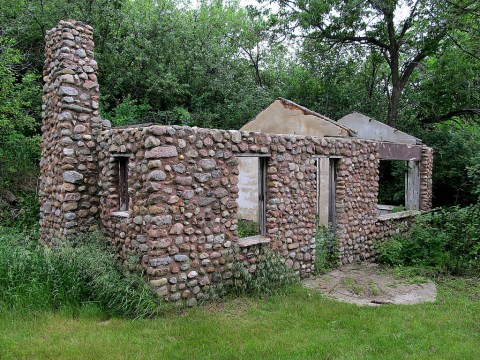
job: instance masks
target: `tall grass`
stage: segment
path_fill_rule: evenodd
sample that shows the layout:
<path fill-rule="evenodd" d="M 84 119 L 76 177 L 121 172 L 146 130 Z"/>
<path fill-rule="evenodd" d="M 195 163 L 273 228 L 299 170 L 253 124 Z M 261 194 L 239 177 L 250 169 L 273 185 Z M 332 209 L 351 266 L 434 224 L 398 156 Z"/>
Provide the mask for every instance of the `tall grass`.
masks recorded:
<path fill-rule="evenodd" d="M 54 250 L 39 245 L 35 235 L 13 234 L 0 230 L 0 311 L 11 309 L 24 309 L 47 310 L 63 308 L 78 309 L 87 306 L 93 305 L 101 309 L 103 313 L 109 316 L 131 317 L 135 318 L 155 315 L 159 310 L 159 299 L 153 290 L 139 276 L 126 272 L 118 264 L 114 253 L 98 233 L 65 241 Z"/>

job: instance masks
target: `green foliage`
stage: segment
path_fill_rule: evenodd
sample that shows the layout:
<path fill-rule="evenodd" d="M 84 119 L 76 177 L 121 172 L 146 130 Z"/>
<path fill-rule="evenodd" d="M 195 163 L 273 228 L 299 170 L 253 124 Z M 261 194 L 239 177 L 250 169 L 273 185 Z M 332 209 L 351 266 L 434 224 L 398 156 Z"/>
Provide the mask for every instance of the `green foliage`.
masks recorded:
<path fill-rule="evenodd" d="M 475 179 L 474 169 L 480 164 L 480 159 L 478 156 L 478 145 L 480 142 L 480 128 L 477 124 L 456 119 L 427 128 L 418 135 L 423 139 L 426 144 L 433 147 L 434 151 L 434 165 L 432 178 L 433 184 L 433 199 L 434 207 L 453 205 L 451 204 L 466 205 L 477 202 L 478 197 L 475 193 L 475 189 L 478 183 Z"/>
<path fill-rule="evenodd" d="M 0 207 L 0 229 L 3 227 L 14 229 L 18 232 L 30 232 L 37 233 L 39 226 L 39 199 L 37 194 L 33 193 L 23 193 L 17 196 L 17 203 L 12 205 L 8 204 Z"/>
<path fill-rule="evenodd" d="M 397 234 L 378 246 L 379 251 L 378 260 L 383 263 L 399 266 L 405 266 L 426 267 L 438 273 L 465 274 L 480 274 L 480 205 L 473 205 L 465 208 L 457 207 L 438 209 L 428 214 L 418 216 L 415 224 L 405 233 Z"/>
<path fill-rule="evenodd" d="M 256 264 L 254 265 L 255 269 L 249 269 L 238 257 L 238 248 L 235 252 L 236 261 L 234 263 L 231 270 L 233 274 L 231 282 L 227 281 L 221 284 L 212 286 L 209 293 L 208 298 L 212 300 L 229 296 L 253 296 L 257 297 L 266 296 L 270 296 L 274 294 L 284 293 L 294 284 L 298 281 L 298 276 L 290 269 L 285 264 L 285 260 L 277 253 L 266 247 L 261 247 Z"/>
<path fill-rule="evenodd" d="M 255 222 L 243 219 L 238 219 L 238 224 L 237 222 L 238 230 L 238 237 L 241 238 L 257 235 L 259 232 L 259 224 Z"/>
<path fill-rule="evenodd" d="M 338 242 L 335 238 L 334 229 L 330 225 L 328 229 L 324 226 L 318 226 L 315 236 L 316 243 L 315 252 L 315 273 L 320 274 L 325 272 L 331 269 L 339 266 L 339 255 Z"/>
<path fill-rule="evenodd" d="M 112 126 L 124 126 L 146 122 L 148 117 L 148 113 L 151 109 L 149 105 L 144 103 L 138 104 L 136 100 L 131 99 L 129 94 L 124 100 L 112 109 L 113 115 L 105 114 L 106 118 L 110 119 Z"/>
<path fill-rule="evenodd" d="M 26 191 L 32 191 L 35 187 L 38 176 L 39 144 L 39 137 L 35 135 L 36 121 L 32 114 L 38 113 L 40 108 L 39 101 L 41 94 L 41 89 L 36 85 L 37 75 L 31 72 L 25 74 L 20 82 L 16 79 L 21 67 L 21 58 L 18 51 L 14 48 L 15 42 L 0 36 L 0 189 L 5 188 L 13 192 Z"/>
<path fill-rule="evenodd" d="M 75 309 L 93 305 L 101 309 L 103 313 L 110 316 L 129 317 L 133 318 L 151 316 L 159 312 L 159 299 L 140 277 L 126 272 L 120 268 L 114 252 L 98 234 L 76 238 L 61 243 L 55 250 L 38 245 L 37 238 L 24 234 L 13 235 L 3 231 L 0 235 L 0 308 L 7 309 L 37 309 L 46 310 L 62 308 Z"/>

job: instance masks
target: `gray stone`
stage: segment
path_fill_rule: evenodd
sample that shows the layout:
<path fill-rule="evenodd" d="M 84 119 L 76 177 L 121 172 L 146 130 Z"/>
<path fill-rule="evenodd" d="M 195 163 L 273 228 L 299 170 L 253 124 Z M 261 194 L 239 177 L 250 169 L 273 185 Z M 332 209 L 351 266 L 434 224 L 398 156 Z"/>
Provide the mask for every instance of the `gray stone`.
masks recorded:
<path fill-rule="evenodd" d="M 77 49 L 75 52 L 75 56 L 76 55 L 82 58 L 86 57 L 86 53 L 84 49 L 83 48 L 79 48 L 81 49 Z"/>
<path fill-rule="evenodd" d="M 186 168 L 184 164 L 174 164 L 176 165 L 172 165 L 172 168 L 175 172 L 183 174 L 184 172 L 185 174 Z"/>
<path fill-rule="evenodd" d="M 192 271 L 188 273 L 188 276 L 187 274 L 188 279 L 192 279 L 198 276 L 198 273 L 196 271 Z"/>
<path fill-rule="evenodd" d="M 172 222 L 172 216 L 170 215 L 159 215 L 161 216 L 156 216 L 152 218 L 152 222 L 157 225 L 164 225 L 171 224 Z"/>
<path fill-rule="evenodd" d="M 168 257 L 156 258 L 150 259 L 149 264 L 151 265 L 149 266 L 155 267 L 169 265 L 173 260 L 171 257 L 167 256 Z"/>
<path fill-rule="evenodd" d="M 151 136 L 149 136 L 145 141 L 145 147 L 148 148 L 152 148 L 157 146 L 160 145 L 160 140 L 158 138 Z"/>
<path fill-rule="evenodd" d="M 196 180 L 202 183 L 206 182 L 211 178 L 211 174 L 207 173 L 195 173 L 194 176 Z"/>
<path fill-rule="evenodd" d="M 75 171 L 65 171 L 63 174 L 63 178 L 65 182 L 72 183 L 81 183 L 84 177 L 83 175 Z"/>
<path fill-rule="evenodd" d="M 137 241 L 142 243 L 146 242 L 147 238 L 146 235 L 137 235 L 136 238 Z"/>
<path fill-rule="evenodd" d="M 199 204 L 201 206 L 205 206 L 210 204 L 214 202 L 215 200 L 215 198 L 209 197 L 202 197 L 201 199 L 200 197 Z"/>
<path fill-rule="evenodd" d="M 178 156 L 178 153 L 176 147 L 172 146 L 159 146 L 147 151 L 144 157 L 148 159 L 153 158 L 161 158 L 174 157 Z"/>
<path fill-rule="evenodd" d="M 229 195 L 229 191 L 227 189 L 223 188 L 219 187 L 221 188 L 217 188 L 214 190 L 214 194 L 217 198 L 221 198 L 226 196 Z"/>
<path fill-rule="evenodd" d="M 201 167 L 205 170 L 212 170 L 216 168 L 216 161 L 213 159 L 201 159 L 198 163 L 200 167 Z"/>
<path fill-rule="evenodd" d="M 182 176 L 177 176 L 175 179 L 175 183 L 182 185 L 191 185 L 193 180 L 192 177 Z"/>
<path fill-rule="evenodd" d="M 72 111 L 80 113 L 92 113 L 92 109 L 77 105 L 73 104 L 63 104 L 62 107 L 64 109 L 72 110 Z"/>
<path fill-rule="evenodd" d="M 185 190 L 181 193 L 181 197 L 186 200 L 193 198 L 194 194 L 194 191 L 192 190 Z"/>
<path fill-rule="evenodd" d="M 78 95 L 78 90 L 72 87 L 66 86 L 60 86 L 59 91 L 58 89 L 58 94 L 62 96 L 74 96 Z"/>
<path fill-rule="evenodd" d="M 58 121 L 67 121 L 72 119 L 72 114 L 70 112 L 64 111 L 58 115 Z"/>
<path fill-rule="evenodd" d="M 162 239 L 152 242 L 152 248 L 157 249 L 162 249 L 167 248 L 172 244 L 172 240 L 169 238 L 162 238 Z"/>
<path fill-rule="evenodd" d="M 69 212 L 64 214 L 64 219 L 68 221 L 74 220 L 76 218 L 76 214 L 71 212 Z"/>
<path fill-rule="evenodd" d="M 178 254 L 174 256 L 175 261 L 180 262 L 184 262 L 189 260 L 188 256 L 179 254 Z"/>
<path fill-rule="evenodd" d="M 168 292 L 167 286 L 162 286 L 164 287 L 161 287 L 157 289 L 157 293 L 161 296 L 165 296 L 169 293 Z"/>
<path fill-rule="evenodd" d="M 160 170 L 155 170 L 151 172 L 150 173 L 148 177 L 149 180 L 158 181 L 162 181 L 166 179 L 166 174 L 164 171 Z"/>

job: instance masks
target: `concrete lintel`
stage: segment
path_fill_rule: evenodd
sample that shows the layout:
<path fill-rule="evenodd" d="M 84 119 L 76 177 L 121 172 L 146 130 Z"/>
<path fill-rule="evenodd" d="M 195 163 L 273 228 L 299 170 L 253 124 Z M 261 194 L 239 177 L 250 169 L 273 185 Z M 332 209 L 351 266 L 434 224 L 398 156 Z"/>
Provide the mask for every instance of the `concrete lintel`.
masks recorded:
<path fill-rule="evenodd" d="M 379 155 L 381 160 L 406 160 L 404 161 L 413 160 L 421 160 L 422 152 L 422 145 L 400 144 L 396 143 L 380 142 L 379 145 Z"/>

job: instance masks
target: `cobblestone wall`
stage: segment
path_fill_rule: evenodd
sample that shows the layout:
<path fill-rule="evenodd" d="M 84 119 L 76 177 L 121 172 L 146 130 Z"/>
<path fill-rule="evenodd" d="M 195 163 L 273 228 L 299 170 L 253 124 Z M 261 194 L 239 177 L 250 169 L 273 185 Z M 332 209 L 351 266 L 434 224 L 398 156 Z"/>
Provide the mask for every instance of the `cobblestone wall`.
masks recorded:
<path fill-rule="evenodd" d="M 420 204 L 419 209 L 425 211 L 429 211 L 432 207 L 432 182 L 433 160 L 433 149 L 423 145 L 422 150 L 422 154 L 420 170 Z"/>
<path fill-rule="evenodd" d="M 314 155 L 339 155 L 337 183 L 337 220 L 342 259 L 346 262 L 363 259 L 370 248 L 366 235 L 374 230 L 376 218 L 376 195 L 378 187 L 378 175 L 377 144 L 368 141 L 347 139 L 324 139 L 294 136 L 277 136 L 247 132 L 156 126 L 103 130 L 99 138 L 101 214 L 102 228 L 116 246 L 121 257 L 129 266 L 136 262 L 145 270 L 148 277 L 161 294 L 173 300 L 203 297 L 203 287 L 213 282 L 226 281 L 231 278 L 232 251 L 239 243 L 237 228 L 238 164 L 237 155 L 242 154 L 267 155 L 266 234 L 270 241 L 269 246 L 282 254 L 288 267 L 292 268 L 302 276 L 307 276 L 312 272 L 315 255 L 316 161 Z M 119 155 L 129 158 L 128 189 L 131 204 L 127 212 L 119 212 L 118 190 Z M 248 262 L 255 264 L 255 251 L 244 249 Z"/>

